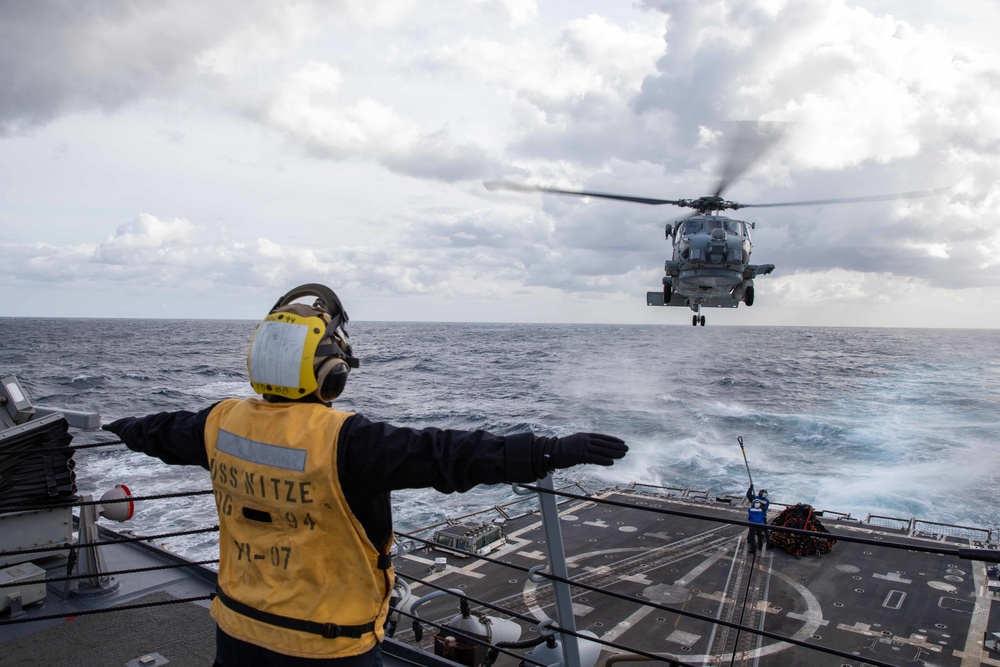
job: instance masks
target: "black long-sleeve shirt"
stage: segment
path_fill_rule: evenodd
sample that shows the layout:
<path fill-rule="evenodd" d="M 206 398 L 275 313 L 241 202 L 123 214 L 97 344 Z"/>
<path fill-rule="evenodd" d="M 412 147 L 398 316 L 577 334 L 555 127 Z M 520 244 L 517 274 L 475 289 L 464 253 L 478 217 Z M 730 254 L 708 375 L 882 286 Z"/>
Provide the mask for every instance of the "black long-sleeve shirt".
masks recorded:
<path fill-rule="evenodd" d="M 337 457 L 337 474 L 348 504 L 376 548 L 381 549 L 392 539 L 390 491 L 411 488 L 432 488 L 445 493 L 466 491 L 477 485 L 507 482 L 531 482 L 546 475 L 541 456 L 543 442 L 551 439 L 527 433 L 500 436 L 484 431 L 464 431 L 433 428 L 413 429 L 370 420 L 358 413 L 346 419 L 339 435 Z M 118 432 L 128 448 L 159 458 L 169 464 L 209 466 L 205 445 L 205 426 L 213 405 L 198 412 L 180 411 L 159 413 L 129 420 Z"/>

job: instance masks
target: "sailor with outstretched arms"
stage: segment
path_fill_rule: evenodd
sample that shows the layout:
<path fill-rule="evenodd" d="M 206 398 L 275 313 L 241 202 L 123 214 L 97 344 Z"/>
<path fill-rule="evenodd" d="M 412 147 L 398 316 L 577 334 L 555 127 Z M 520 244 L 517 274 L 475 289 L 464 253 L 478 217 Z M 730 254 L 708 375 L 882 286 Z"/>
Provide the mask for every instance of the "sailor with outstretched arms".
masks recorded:
<path fill-rule="evenodd" d="M 285 293 L 255 330 L 248 354 L 249 379 L 259 397 L 223 400 L 198 412 L 180 411 L 120 419 L 104 426 L 131 448 L 172 464 L 199 465 L 210 472 L 219 518 L 220 557 L 217 595 L 210 608 L 217 625 L 217 666 L 270 665 L 348 666 L 381 665 L 381 644 L 394 578 L 389 552 L 393 541 L 390 491 L 409 488 L 433 488 L 443 493 L 464 492 L 480 484 L 534 482 L 556 469 L 582 464 L 611 465 L 629 450 L 620 438 L 582 432 L 560 438 L 523 433 L 501 436 L 484 431 L 400 428 L 330 407 L 344 389 L 350 369 L 358 367 L 346 331 L 348 316 L 335 293 L 324 285 L 306 284 Z M 304 297 L 316 298 L 310 306 L 295 301 Z"/>

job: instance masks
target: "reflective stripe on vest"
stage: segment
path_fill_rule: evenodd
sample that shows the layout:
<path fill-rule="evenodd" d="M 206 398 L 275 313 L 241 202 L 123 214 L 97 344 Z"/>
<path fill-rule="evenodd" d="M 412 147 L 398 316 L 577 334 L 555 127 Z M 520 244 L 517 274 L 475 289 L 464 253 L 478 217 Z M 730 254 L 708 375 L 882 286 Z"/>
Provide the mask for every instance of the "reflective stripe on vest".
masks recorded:
<path fill-rule="evenodd" d="M 346 657 L 366 652 L 383 637 L 393 575 L 384 555 L 376 550 L 348 506 L 339 483 L 336 467 L 339 430 L 350 415 L 316 403 L 272 403 L 253 398 L 225 400 L 209 413 L 204 436 L 220 523 L 219 589 L 223 599 L 212 600 L 211 613 L 222 630 L 229 635 L 283 654 L 312 658 Z M 333 628 L 352 628 L 341 634 Z"/>

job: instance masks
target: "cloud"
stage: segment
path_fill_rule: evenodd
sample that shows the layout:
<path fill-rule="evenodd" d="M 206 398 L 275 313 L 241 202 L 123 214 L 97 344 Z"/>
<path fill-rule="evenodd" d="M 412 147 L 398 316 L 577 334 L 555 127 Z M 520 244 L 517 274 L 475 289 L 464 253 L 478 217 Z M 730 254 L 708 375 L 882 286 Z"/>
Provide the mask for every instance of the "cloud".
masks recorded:
<path fill-rule="evenodd" d="M 176 3 L 165 4 L 149 1 L 111 0 L 94 5 L 55 0 L 26 3 L 3 3 L 0 7 L 0 135 L 20 134 L 45 124 L 60 115 L 90 108 L 110 113 L 149 95 L 175 95 L 196 76 L 198 59 L 229 34 L 237 33 L 269 11 L 262 2 Z M 281 23 L 276 16 L 273 25 Z"/>
<path fill-rule="evenodd" d="M 800 273 L 792 277 L 780 277 L 775 279 L 768 289 L 772 297 L 776 296 L 792 305 L 811 303 L 861 302 L 865 301 L 886 302 L 893 299 L 906 297 L 926 286 L 924 281 L 911 278 L 899 277 L 887 272 L 882 273 L 849 271 L 841 269 Z"/>
<path fill-rule="evenodd" d="M 342 73 L 327 63 L 312 61 L 285 79 L 261 113 L 263 123 L 280 132 L 314 156 L 339 160 L 370 160 L 400 174 L 446 181 L 485 177 L 495 170 L 494 164 L 484 149 L 471 142 L 454 141 L 445 131 L 426 133 L 416 122 L 401 115 L 392 107 L 371 98 L 361 98 L 346 105 L 340 97 Z"/>
<path fill-rule="evenodd" d="M 287 266 L 293 267 L 291 273 L 305 274 L 321 271 L 327 276 L 331 273 L 312 249 L 280 246 L 264 238 L 249 242 L 228 240 L 224 232 L 213 231 L 184 219 L 163 220 L 145 213 L 118 228 L 102 242 L 95 244 L 51 244 L 2 242 L 4 260 L 0 264 L 0 275 L 12 283 L 73 281 L 94 284 L 128 281 L 148 287 L 201 290 L 220 284 L 285 285 L 284 276 L 279 276 Z"/>
<path fill-rule="evenodd" d="M 802 131 L 789 142 L 785 156 L 798 169 L 840 169 L 872 161 L 884 164 L 917 155 L 923 149 L 973 142 L 981 146 L 995 145 L 1000 136 L 1000 120 L 988 112 L 998 104 L 1000 64 L 995 54 L 976 51 L 974 46 L 950 42 L 934 30 L 916 28 L 889 15 L 879 16 L 841 2 L 738 3 L 720 0 L 696 4 L 654 0 L 645 4 L 668 15 L 667 54 L 659 63 L 659 73 L 647 79 L 636 105 L 641 109 L 669 108 L 688 123 L 695 119 L 706 127 L 728 119 L 796 120 Z M 679 101 L 688 100 L 686 110 Z M 969 127 L 980 128 L 969 135 Z"/>
<path fill-rule="evenodd" d="M 446 181 L 484 177 L 497 170 L 495 163 L 476 142 L 451 137 L 445 127 L 426 128 L 375 96 L 353 96 L 341 93 L 343 76 L 339 68 L 322 60 L 297 57 L 298 51 L 315 42 L 323 30 L 348 32 L 355 22 L 362 31 L 392 26 L 414 9 L 411 1 L 380 3 L 376 9 L 352 0 L 337 3 L 195 2 L 161 3 L 114 0 L 93 9 L 70 3 L 44 2 L 0 7 L 0 136 L 24 134 L 66 114 L 97 109 L 109 114 L 152 97 L 168 98 L 242 114 L 280 133 L 314 157 L 336 160 L 369 160 L 406 175 Z M 501 9 L 522 19 L 532 15 L 532 3 L 506 2 Z M 184 136 L 175 128 L 172 137 Z"/>
<path fill-rule="evenodd" d="M 425 225 L 414 223 L 401 232 L 399 245 L 345 247 L 319 241 L 306 247 L 282 241 L 280 235 L 246 240 L 242 234 L 234 238 L 227 229 L 180 219 L 162 219 L 144 212 L 118 228 L 98 244 L 43 244 L 0 241 L 0 279 L 11 285 L 75 283 L 102 293 L 114 285 L 146 290 L 198 294 L 214 292 L 280 291 L 297 282 L 321 282 L 367 294 L 389 296 L 420 295 L 449 300 L 503 298 L 519 291 L 554 288 L 577 294 L 635 294 L 636 275 L 622 276 L 618 261 L 622 254 L 582 248 L 563 248 L 548 219 L 511 219 L 488 209 L 447 220 L 437 215 Z"/>
<path fill-rule="evenodd" d="M 918 199 L 836 206 L 746 209 L 732 215 L 756 222 L 753 260 L 778 266 L 769 280 L 780 298 L 799 299 L 792 285 L 799 280 L 807 296 L 852 304 L 892 291 L 959 296 L 1000 283 L 1000 227 L 993 222 L 1000 198 L 1000 59 L 991 46 L 889 15 L 881 2 L 873 12 L 846 1 L 653 0 L 581 14 L 577 7 L 518 0 L 360 2 L 159 2 L 114 0 L 94 6 L 52 1 L 0 4 L 0 142 L 8 165 L 48 157 L 31 183 L 51 181 L 51 191 L 70 194 L 76 215 L 45 210 L 11 186 L 0 272 L 12 281 L 136 282 L 166 288 L 223 285 L 283 287 L 295 276 L 332 281 L 380 294 L 426 295 L 465 301 L 472 294 L 542 292 L 596 299 L 657 289 L 669 248 L 662 227 L 686 210 L 522 193 L 487 193 L 478 181 L 500 177 L 656 197 L 696 197 L 714 191 L 732 119 L 790 121 L 790 135 L 727 190 L 725 196 L 746 203 L 825 199 L 953 186 L 946 194 Z M 238 233 L 212 223 L 215 219 L 242 220 Z M 108 229 L 145 209 L 159 213 L 140 215 L 97 242 Z M 318 223 L 332 203 L 338 207 L 334 221 Z M 30 223 L 47 215 L 58 220 L 51 228 Z M 126 196 L 115 175 L 132 178 Z M 92 224 L 104 224 L 98 236 L 86 236 Z M 291 225 L 276 232 L 274 218 Z"/>
<path fill-rule="evenodd" d="M 402 117 L 391 108 L 371 98 L 358 99 L 353 105 L 344 105 L 339 98 L 342 76 L 340 71 L 326 63 L 313 61 L 308 63 L 285 79 L 276 91 L 264 112 L 263 121 L 303 144 L 311 152 L 336 159 L 403 151 L 418 140 L 420 132 L 416 124 Z"/>
<path fill-rule="evenodd" d="M 497 10 L 507 16 L 509 25 L 514 27 L 526 24 L 538 17 L 538 8 L 535 0 L 474 0 L 474 4 L 480 5 L 484 7 Z"/>
<path fill-rule="evenodd" d="M 653 112 L 648 119 L 637 119 L 628 112 L 630 102 L 664 50 L 662 20 L 650 26 L 623 26 L 597 14 L 566 22 L 557 40 L 549 44 L 523 40 L 503 41 L 490 38 L 464 38 L 438 48 L 417 59 L 424 67 L 459 72 L 500 87 L 510 99 L 517 127 L 508 149 L 513 156 L 541 157 L 594 163 L 620 153 L 642 154 L 661 145 L 658 135 L 663 128 L 653 129 L 662 118 Z"/>

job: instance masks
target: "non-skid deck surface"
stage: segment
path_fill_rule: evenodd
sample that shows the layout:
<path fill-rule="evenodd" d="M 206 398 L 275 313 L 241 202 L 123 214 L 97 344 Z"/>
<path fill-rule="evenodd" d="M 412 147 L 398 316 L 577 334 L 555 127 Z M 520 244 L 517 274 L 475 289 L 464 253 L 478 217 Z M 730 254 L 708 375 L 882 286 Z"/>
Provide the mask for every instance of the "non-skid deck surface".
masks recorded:
<path fill-rule="evenodd" d="M 193 603 L 163 605 L 125 611 L 79 616 L 55 626 L 4 644 L 0 650 L 0 665 L 46 667 L 124 667 L 130 660 L 156 652 L 168 661 L 171 667 L 210 667 L 215 656 L 215 624 L 206 608 Z M 165 593 L 159 592 L 130 601 L 128 605 L 168 601 L 175 598 Z"/>

